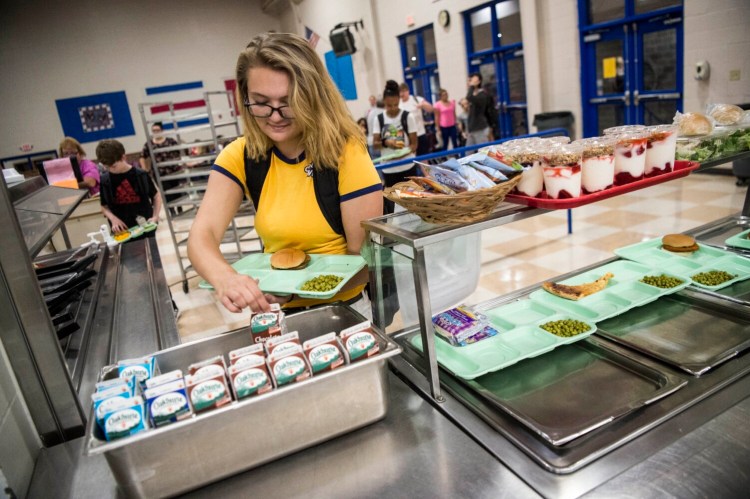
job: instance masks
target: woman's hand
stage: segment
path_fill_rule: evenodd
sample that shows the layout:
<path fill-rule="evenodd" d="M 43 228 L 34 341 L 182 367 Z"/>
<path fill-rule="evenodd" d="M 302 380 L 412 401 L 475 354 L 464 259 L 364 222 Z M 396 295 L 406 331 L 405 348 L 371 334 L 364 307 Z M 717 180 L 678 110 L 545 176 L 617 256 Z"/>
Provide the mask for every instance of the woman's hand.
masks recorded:
<path fill-rule="evenodd" d="M 259 288 L 256 280 L 248 276 L 235 273 L 231 273 L 221 282 L 215 286 L 216 292 L 219 299 L 226 309 L 234 313 L 240 313 L 245 307 L 250 307 L 253 312 L 270 311 L 269 301 L 264 294 Z"/>

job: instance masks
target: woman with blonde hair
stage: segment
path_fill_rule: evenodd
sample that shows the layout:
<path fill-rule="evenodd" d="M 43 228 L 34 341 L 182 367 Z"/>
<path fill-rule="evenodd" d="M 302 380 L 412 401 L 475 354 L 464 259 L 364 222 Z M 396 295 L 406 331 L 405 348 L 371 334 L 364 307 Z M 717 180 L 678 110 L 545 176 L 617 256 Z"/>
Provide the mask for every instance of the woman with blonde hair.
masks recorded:
<path fill-rule="evenodd" d="M 288 312 L 332 301 L 343 301 L 362 311 L 370 307 L 362 292 L 367 279 L 366 271 L 350 280 L 332 300 L 315 300 L 264 294 L 252 278 L 239 274 L 224 260 L 219 247 L 227 227 L 245 197 L 252 199 L 256 209 L 255 227 L 267 254 L 294 247 L 309 254 L 358 254 L 365 237 L 359 222 L 382 214 L 382 185 L 367 151 L 366 140 L 318 56 L 303 37 L 291 34 L 267 33 L 255 37 L 240 54 L 236 65 L 237 97 L 245 135 L 226 146 L 217 158 L 210 174 L 207 189 L 189 235 L 188 254 L 195 269 L 214 287 L 221 302 L 230 312 L 238 312 L 249 306 L 253 311 L 270 310 L 270 303 L 281 303 Z"/>
<path fill-rule="evenodd" d="M 79 166 L 83 180 L 82 182 L 78 182 L 78 189 L 88 189 L 90 196 L 94 196 L 100 193 L 100 173 L 96 164 L 92 161 L 85 158 L 86 154 L 82 146 L 75 138 L 70 137 L 66 137 L 59 143 L 59 151 L 60 157 L 66 157 L 75 156 Z"/>

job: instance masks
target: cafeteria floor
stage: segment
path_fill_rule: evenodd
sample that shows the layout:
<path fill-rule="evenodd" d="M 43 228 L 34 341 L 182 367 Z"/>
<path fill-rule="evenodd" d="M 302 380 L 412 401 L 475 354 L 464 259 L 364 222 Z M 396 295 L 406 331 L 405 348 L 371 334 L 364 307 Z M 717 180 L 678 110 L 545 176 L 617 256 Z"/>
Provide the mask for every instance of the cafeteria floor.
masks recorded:
<path fill-rule="evenodd" d="M 616 248 L 668 233 L 685 231 L 741 210 L 747 187 L 737 187 L 733 176 L 716 174 L 694 174 L 688 177 L 573 209 L 573 234 L 567 234 L 566 210 L 559 210 L 482 232 L 481 269 L 479 286 L 464 302 L 474 304 L 611 257 Z M 179 310 L 178 327 L 183 343 L 246 326 L 249 315 L 247 311 L 239 314 L 230 313 L 216 300 L 212 292 L 198 288 L 200 277 L 189 278 L 189 293 L 183 293 L 175 252 L 167 224 L 161 223 L 157 233 L 157 240 L 167 280 Z"/>

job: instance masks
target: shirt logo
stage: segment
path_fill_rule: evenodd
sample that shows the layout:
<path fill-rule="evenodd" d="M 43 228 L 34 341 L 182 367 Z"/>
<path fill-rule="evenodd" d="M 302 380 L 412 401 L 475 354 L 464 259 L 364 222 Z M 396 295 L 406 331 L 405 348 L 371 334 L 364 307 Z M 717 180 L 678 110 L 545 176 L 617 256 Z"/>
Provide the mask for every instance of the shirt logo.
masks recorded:
<path fill-rule="evenodd" d="M 311 163 L 304 168 L 305 173 L 307 176 L 308 177 L 312 177 L 314 168 L 312 163 Z"/>

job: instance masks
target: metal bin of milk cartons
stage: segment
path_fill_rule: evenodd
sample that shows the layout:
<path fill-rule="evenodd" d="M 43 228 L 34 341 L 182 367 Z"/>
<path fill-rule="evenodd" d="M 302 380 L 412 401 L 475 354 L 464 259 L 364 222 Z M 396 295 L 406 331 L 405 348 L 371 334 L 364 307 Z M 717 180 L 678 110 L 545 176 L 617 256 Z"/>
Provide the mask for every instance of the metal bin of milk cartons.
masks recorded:
<path fill-rule="evenodd" d="M 375 422 L 385 417 L 388 407 L 387 358 L 400 354 L 401 348 L 374 326 L 370 329 L 380 350 L 377 354 L 275 389 L 267 393 L 237 400 L 207 412 L 200 412 L 185 419 L 106 442 L 92 411 L 87 428 L 87 455 L 104 454 L 118 484 L 128 497 L 159 497 L 175 495 L 252 468 Z M 242 329 L 156 352 L 153 356 L 162 373 L 178 369 L 184 370 L 191 364 L 250 345 L 252 340 L 248 329 Z M 298 331 L 300 341 L 306 341 L 332 332 L 339 332 L 364 321 L 364 317 L 349 307 L 341 304 L 334 304 L 286 316 L 288 331 Z M 118 371 L 114 365 L 102 369 L 100 381 L 117 377 Z"/>

